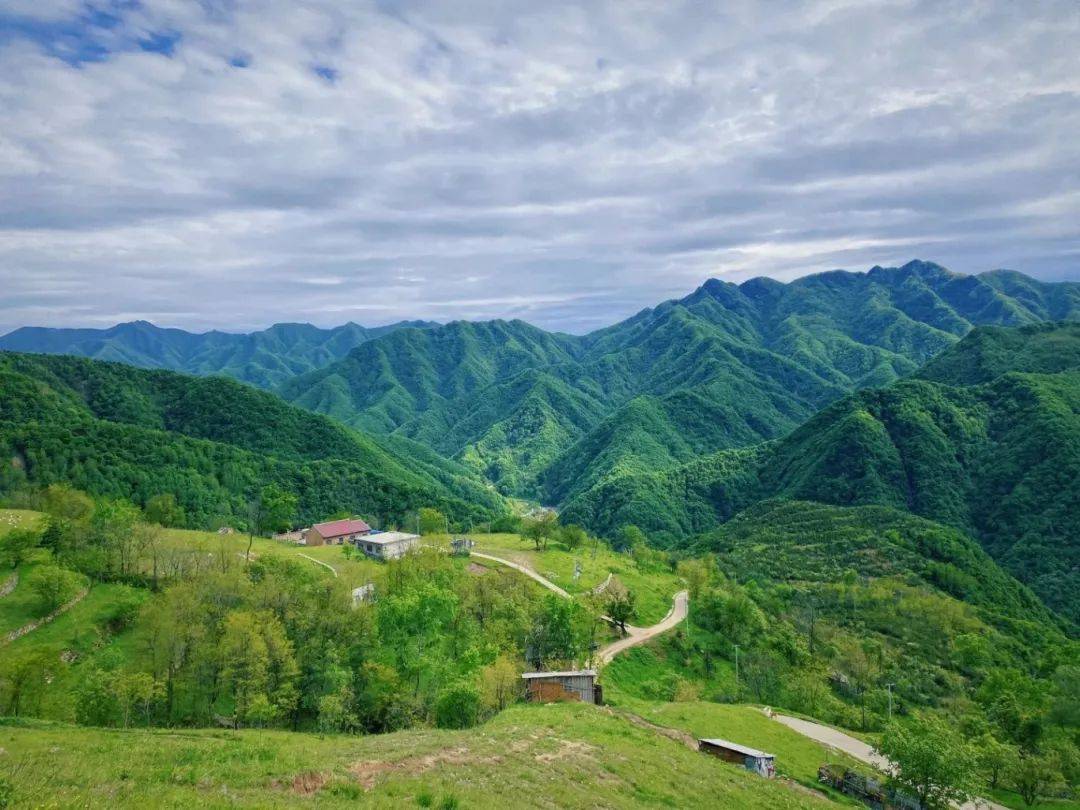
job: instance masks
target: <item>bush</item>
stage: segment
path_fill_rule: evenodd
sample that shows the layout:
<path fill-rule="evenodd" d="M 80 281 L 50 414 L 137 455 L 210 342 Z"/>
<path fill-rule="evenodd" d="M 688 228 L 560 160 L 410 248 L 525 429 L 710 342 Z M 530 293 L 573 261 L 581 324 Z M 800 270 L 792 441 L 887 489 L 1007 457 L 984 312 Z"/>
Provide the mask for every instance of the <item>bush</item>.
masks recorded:
<path fill-rule="evenodd" d="M 56 610 L 74 597 L 81 583 L 81 579 L 75 572 L 53 565 L 45 565 L 33 570 L 28 579 L 28 585 L 37 597 L 39 615 L 46 615 Z"/>
<path fill-rule="evenodd" d="M 435 710 L 436 725 L 440 728 L 449 729 L 461 729 L 473 726 L 477 723 L 479 717 L 481 705 L 481 698 L 478 690 L 470 684 L 460 684 L 451 687 L 441 693 L 436 703 Z"/>

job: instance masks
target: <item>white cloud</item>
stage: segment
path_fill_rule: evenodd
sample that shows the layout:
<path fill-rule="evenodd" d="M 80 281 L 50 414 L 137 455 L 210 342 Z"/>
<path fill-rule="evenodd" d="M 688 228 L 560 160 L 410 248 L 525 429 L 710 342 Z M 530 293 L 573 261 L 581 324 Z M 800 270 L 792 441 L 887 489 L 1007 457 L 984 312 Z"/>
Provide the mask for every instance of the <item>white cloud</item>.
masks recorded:
<path fill-rule="evenodd" d="M 0 329 L 29 323 L 78 324 L 139 312 L 172 326 L 249 328 L 302 317 L 328 326 L 353 309 L 380 322 L 403 318 L 523 316 L 549 327 L 577 330 L 603 325 L 718 274 L 735 279 L 762 273 L 784 278 L 841 264 L 857 267 L 920 255 L 968 272 L 1004 265 L 1053 278 L 1080 276 L 1075 191 L 1080 175 L 1080 8 L 1071 0 L 1038 4 L 815 2 L 764 15 L 759 3 L 580 4 L 252 2 L 201 4 L 164 0 L 114 5 L 101 3 L 6 3 L 0 14 L 0 286 Z M 171 54 L 142 50 L 156 36 L 169 37 Z M 95 7 L 119 18 L 104 25 L 90 14 Z"/>

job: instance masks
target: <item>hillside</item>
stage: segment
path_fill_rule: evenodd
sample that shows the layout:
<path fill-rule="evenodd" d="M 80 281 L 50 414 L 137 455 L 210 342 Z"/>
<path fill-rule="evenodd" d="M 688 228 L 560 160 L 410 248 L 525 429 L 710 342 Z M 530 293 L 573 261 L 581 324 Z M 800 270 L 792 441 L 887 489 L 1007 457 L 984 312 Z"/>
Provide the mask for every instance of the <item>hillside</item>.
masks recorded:
<path fill-rule="evenodd" d="M 839 400 L 781 440 L 741 454 L 726 451 L 657 471 L 633 469 L 595 481 L 566 504 L 562 516 L 609 535 L 626 523 L 637 524 L 662 544 L 714 529 L 742 509 L 767 498 L 801 499 L 840 505 L 879 504 L 905 510 L 970 533 L 997 560 L 1072 622 L 1078 621 L 1077 545 L 1073 539 L 1080 536 L 1075 484 L 1080 477 L 1080 329 L 1074 324 L 1047 324 L 1014 329 L 977 329 L 913 376 L 885 388 L 862 391 Z"/>
<path fill-rule="evenodd" d="M 174 493 L 192 526 L 208 526 L 219 521 L 246 521 L 247 503 L 263 485 L 274 482 L 299 496 L 299 521 L 312 521 L 341 510 L 359 512 L 389 522 L 423 505 L 439 505 L 458 519 L 481 519 L 504 508 L 500 499 L 466 469 L 438 457 L 401 439 L 387 444 L 281 401 L 275 396 L 223 378 L 200 378 L 78 358 L 4 353 L 0 355 L 0 441 L 13 464 L 5 464 L 5 475 L 20 475 L 37 484 L 66 482 L 95 494 L 133 499 L 140 504 L 160 493 Z"/>
<path fill-rule="evenodd" d="M 769 781 L 687 748 L 680 742 L 597 707 L 564 704 L 511 708 L 478 729 L 463 731 L 414 730 L 376 736 L 317 735 L 272 731 L 234 731 L 102 730 L 31 721 L 10 722 L 0 727 L 0 737 L 7 752 L 24 764 L 13 777 L 17 807 L 34 796 L 48 796 L 65 805 L 95 804 L 106 794 L 112 807 L 184 807 L 220 803 L 235 807 L 283 807 L 316 801 L 319 807 L 549 807 L 594 806 L 626 808 L 695 806 L 705 795 L 729 808 L 811 808 L 833 804 L 780 781 Z M 804 750 L 802 741 L 791 731 L 781 739 L 780 755 Z M 723 733 L 725 724 L 715 724 L 715 733 Z"/>
<path fill-rule="evenodd" d="M 582 337 L 551 335 L 520 322 L 458 323 L 429 330 L 400 330 L 359 346 L 344 360 L 284 384 L 279 390 L 288 400 L 367 430 L 403 435 L 421 441 L 444 455 L 461 459 L 508 491 L 563 504 L 610 475 L 669 467 L 715 450 L 747 446 L 786 434 L 826 405 L 859 388 L 885 385 L 912 372 L 979 324 L 1018 325 L 1080 316 L 1080 284 L 1043 284 L 1016 274 L 959 275 L 923 261 L 897 268 L 875 268 L 866 273 L 830 272 L 783 283 L 758 278 L 738 285 L 712 280 L 684 299 L 669 301 L 613 326 Z"/>
<path fill-rule="evenodd" d="M 264 388 L 271 388 L 294 376 L 322 367 L 344 356 L 357 345 L 403 327 L 425 328 L 435 325 L 427 322 L 411 321 L 370 329 L 351 323 L 331 329 L 321 329 L 308 324 L 277 324 L 265 330 L 244 334 L 215 331 L 197 334 L 178 329 L 160 328 L 143 320 L 103 329 L 76 329 L 24 327 L 0 337 L 0 350 L 35 353 L 76 355 L 101 360 L 120 362 L 144 368 L 165 369 L 201 375 L 223 374 Z"/>

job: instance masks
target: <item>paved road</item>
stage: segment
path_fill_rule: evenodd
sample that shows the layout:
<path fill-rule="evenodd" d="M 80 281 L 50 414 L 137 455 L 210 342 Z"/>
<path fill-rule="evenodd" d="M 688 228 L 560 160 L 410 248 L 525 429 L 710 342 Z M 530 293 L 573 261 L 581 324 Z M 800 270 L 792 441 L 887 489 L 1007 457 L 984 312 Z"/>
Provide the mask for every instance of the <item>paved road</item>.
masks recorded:
<path fill-rule="evenodd" d="M 871 745 L 829 726 L 780 714 L 772 713 L 772 718 L 797 732 L 886 772 L 891 768 L 890 762 L 872 749 Z M 979 798 L 962 806 L 961 810 L 972 810 L 988 808 L 992 810 L 1007 810 L 1007 808 L 988 800 Z"/>
<path fill-rule="evenodd" d="M 673 628 L 688 615 L 688 592 L 682 591 L 674 595 L 672 607 L 665 618 L 655 625 L 643 628 L 627 625 L 627 636 L 604 647 L 597 653 L 600 664 L 607 664 L 621 651 L 642 644 L 656 636 Z M 527 566 L 482 552 L 470 551 L 471 556 L 502 564 L 522 573 L 563 598 L 572 598 L 568 592 Z M 606 622 L 614 623 L 609 617 L 601 616 Z"/>
<path fill-rule="evenodd" d="M 680 591 L 673 597 L 673 604 L 666 617 L 658 623 L 652 626 L 643 628 L 627 625 L 627 636 L 606 646 L 599 651 L 598 656 L 601 665 L 609 663 L 619 653 L 627 649 L 644 643 L 656 636 L 674 628 L 687 617 L 688 609 L 688 592 Z"/>

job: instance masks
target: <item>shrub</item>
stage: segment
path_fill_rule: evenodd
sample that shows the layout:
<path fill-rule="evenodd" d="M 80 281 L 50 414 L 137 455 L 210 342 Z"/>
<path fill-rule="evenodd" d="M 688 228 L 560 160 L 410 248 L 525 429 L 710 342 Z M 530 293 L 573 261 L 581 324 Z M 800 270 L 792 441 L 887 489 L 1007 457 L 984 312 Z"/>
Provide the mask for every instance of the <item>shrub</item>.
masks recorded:
<path fill-rule="evenodd" d="M 436 702 L 435 711 L 436 724 L 439 728 L 452 729 L 461 729 L 471 727 L 477 723 L 479 716 L 481 704 L 481 698 L 478 690 L 470 684 L 458 684 L 443 691 Z"/>

